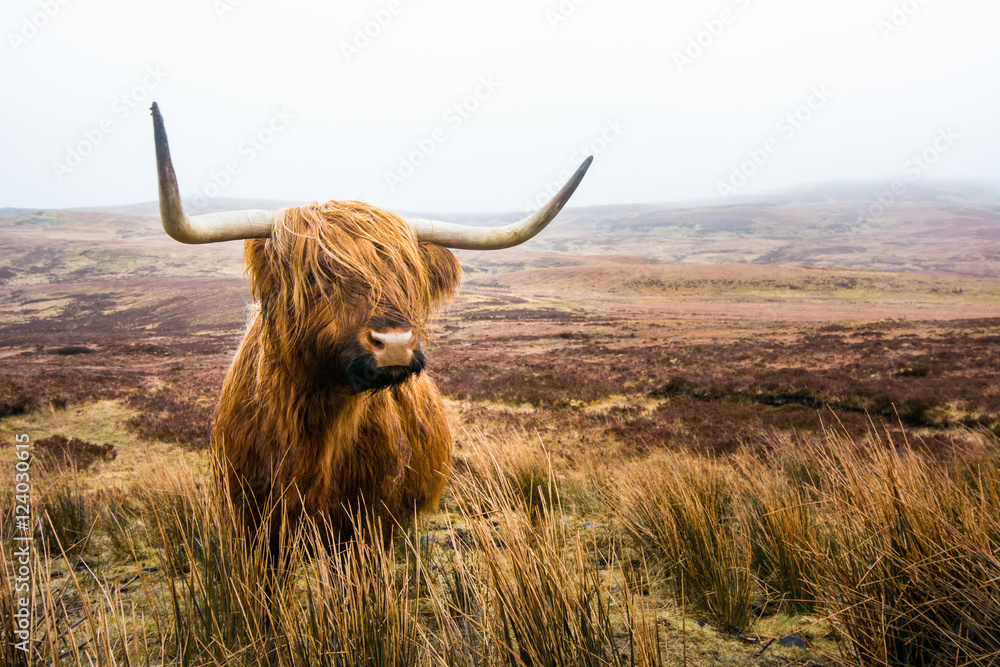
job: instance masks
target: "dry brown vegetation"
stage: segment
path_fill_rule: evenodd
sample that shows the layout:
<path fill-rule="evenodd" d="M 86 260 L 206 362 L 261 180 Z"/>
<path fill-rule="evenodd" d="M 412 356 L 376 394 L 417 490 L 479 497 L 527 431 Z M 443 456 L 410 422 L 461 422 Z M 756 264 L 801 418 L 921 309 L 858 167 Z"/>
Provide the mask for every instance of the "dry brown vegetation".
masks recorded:
<path fill-rule="evenodd" d="M 746 450 L 717 459 L 677 451 L 584 472 L 554 469 L 544 449 L 468 434 L 470 455 L 461 471 L 456 471 L 443 510 L 432 521 L 400 530 L 390 551 L 357 540 L 327 555 L 313 526 L 290 538 L 280 570 L 268 570 L 264 554 L 237 538 L 225 494 L 185 466 L 152 462 L 130 489 L 115 493 L 87 491 L 79 481 L 43 478 L 33 575 L 36 597 L 31 664 L 350 665 L 510 665 L 803 664 L 896 665 L 991 664 L 1000 650 L 1000 542 L 1000 442 L 990 437 L 945 461 L 872 432 L 863 442 L 832 431 L 818 443 L 777 437 L 769 451 Z M 12 625 L 0 626 L 0 656 L 6 665 L 30 664 L 9 646 Z M 0 577 L 9 591 L 16 567 L 5 550 L 0 557 Z"/>
<path fill-rule="evenodd" d="M 759 327 L 733 339 L 663 340 L 656 329 L 614 335 L 613 330 L 630 326 L 628 321 L 603 318 L 594 334 L 564 311 L 537 307 L 527 319 L 519 309 L 494 311 L 494 320 L 552 328 L 553 334 L 490 332 L 490 324 L 481 325 L 486 333 L 439 340 L 430 354 L 432 371 L 445 393 L 457 400 L 464 419 L 511 424 L 539 432 L 565 444 L 605 443 L 629 453 L 681 447 L 717 452 L 732 451 L 745 442 L 765 442 L 773 432 L 819 432 L 825 422 L 836 423 L 854 435 L 864 435 L 870 419 L 910 428 L 932 448 L 946 450 L 969 429 L 1000 431 L 1000 319 L 941 322 L 892 321 Z M 229 353 L 220 342 L 173 340 L 139 344 L 91 343 L 90 354 L 67 356 L 42 347 L 0 359 L 0 415 L 14 415 L 41 408 L 55 409 L 101 398 L 122 398 L 135 413 L 127 423 L 140 436 L 197 448 L 207 446 L 211 416 Z"/>
<path fill-rule="evenodd" d="M 76 438 L 69 438 L 59 434 L 41 439 L 34 443 L 34 455 L 38 457 L 38 462 L 44 467 L 54 469 L 74 469 L 78 471 L 84 471 L 88 469 L 94 464 L 101 461 L 113 461 L 117 454 L 114 445 L 107 444 L 101 445 Z"/>
<path fill-rule="evenodd" d="M 902 423 L 934 449 L 946 450 L 969 429 L 988 429 L 1000 434 L 1000 337 L 996 334 L 1000 319 L 926 323 L 897 321 L 857 324 L 822 324 L 769 327 L 735 339 L 655 341 L 611 338 L 611 334 L 566 332 L 548 336 L 493 336 L 469 349 L 439 349 L 436 375 L 447 393 L 467 402 L 463 406 L 469 419 L 493 419 L 538 431 L 565 444 L 611 443 L 629 453 L 682 447 L 715 452 L 732 451 L 747 443 L 766 443 L 775 432 L 821 432 L 824 419 L 859 437 L 866 433 L 873 418 L 897 432 Z"/>
<path fill-rule="evenodd" d="M 211 414 L 244 317 L 249 290 L 238 276 L 238 248 L 185 249 L 163 242 L 150 219 L 89 213 L 83 226 L 67 212 L 33 213 L 1 220 L 0 286 L 0 461 L 10 462 L 15 432 L 33 437 L 34 640 L 29 658 L 10 649 L 14 477 L 0 480 L 0 664 L 92 665 L 820 665 L 878 666 L 996 664 L 1000 658 L 1000 293 L 990 271 L 993 237 L 960 258 L 951 251 L 992 224 L 981 208 L 956 215 L 954 243 L 920 265 L 914 244 L 893 251 L 899 225 L 918 213 L 917 232 L 930 238 L 949 222 L 909 207 L 882 228 L 843 231 L 838 226 L 850 207 L 812 202 L 796 216 L 785 206 L 725 211 L 627 211 L 616 221 L 568 218 L 599 234 L 585 243 L 562 228 L 552 229 L 549 252 L 463 253 L 469 280 L 456 304 L 440 316 L 428 354 L 431 371 L 452 403 L 458 434 L 452 479 L 440 512 L 398 532 L 388 552 L 357 541 L 326 555 L 308 526 L 288 543 L 288 562 L 270 580 L 260 554 L 233 537 L 232 512 L 211 479 L 207 446 Z M 886 267 L 938 269 L 939 275 L 763 266 L 664 266 L 660 259 L 752 261 L 801 255 L 805 264 L 829 266 L 845 233 L 852 267 L 883 254 Z M 800 234 L 793 241 L 747 243 L 753 229 Z M 610 255 L 650 248 L 655 257 Z M 55 233 L 67 243 L 40 244 Z"/>

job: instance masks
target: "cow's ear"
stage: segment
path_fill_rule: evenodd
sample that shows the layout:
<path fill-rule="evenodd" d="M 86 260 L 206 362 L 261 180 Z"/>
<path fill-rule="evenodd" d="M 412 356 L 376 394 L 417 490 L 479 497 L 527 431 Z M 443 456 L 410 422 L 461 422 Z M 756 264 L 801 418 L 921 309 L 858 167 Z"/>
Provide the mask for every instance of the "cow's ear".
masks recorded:
<path fill-rule="evenodd" d="M 450 300 L 458 290 L 461 282 L 461 267 L 457 259 L 451 251 L 439 245 L 431 243 L 420 243 L 420 250 L 428 272 L 431 290 L 432 305 L 440 305 Z"/>
<path fill-rule="evenodd" d="M 249 239 L 244 242 L 244 261 L 251 286 L 252 294 L 255 300 L 261 302 L 269 295 L 274 294 L 277 289 L 276 277 L 274 273 L 274 265 L 268 248 L 267 239 Z"/>

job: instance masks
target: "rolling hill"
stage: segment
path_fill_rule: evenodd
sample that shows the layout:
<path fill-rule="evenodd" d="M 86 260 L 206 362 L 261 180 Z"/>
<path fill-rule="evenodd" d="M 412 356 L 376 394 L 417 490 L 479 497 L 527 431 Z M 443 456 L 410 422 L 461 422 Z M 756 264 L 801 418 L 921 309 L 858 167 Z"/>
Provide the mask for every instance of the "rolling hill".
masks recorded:
<path fill-rule="evenodd" d="M 731 205 L 624 205 L 566 209 L 541 236 L 514 250 L 458 253 L 469 276 L 565 266 L 669 264 L 750 264 L 945 274 L 992 279 L 1000 275 L 1000 195 L 969 187 L 915 190 L 888 208 L 869 216 L 876 187 L 856 186 L 810 190 L 745 200 Z M 9 286 L 154 275 L 237 276 L 241 274 L 239 243 L 186 248 L 166 237 L 160 228 L 155 201 L 141 204 L 76 211 L 5 209 L 0 217 L 0 284 Z M 509 222 L 519 214 L 491 215 L 438 215 L 445 220 L 464 220 L 485 224 Z M 216 209 L 278 207 L 287 202 L 229 200 L 216 202 Z"/>

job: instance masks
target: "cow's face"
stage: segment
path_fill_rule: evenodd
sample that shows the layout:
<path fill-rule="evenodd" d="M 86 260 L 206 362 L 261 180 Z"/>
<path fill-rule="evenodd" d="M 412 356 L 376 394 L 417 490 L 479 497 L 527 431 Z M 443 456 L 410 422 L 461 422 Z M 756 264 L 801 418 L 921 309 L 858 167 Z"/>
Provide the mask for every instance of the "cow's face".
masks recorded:
<path fill-rule="evenodd" d="M 405 221 L 389 213 L 358 202 L 329 202 L 325 204 L 285 210 L 276 220 L 271 238 L 246 241 L 246 258 L 254 295 L 260 301 L 268 355 L 285 362 L 291 372 L 304 374 L 316 384 L 351 393 L 372 391 L 398 384 L 421 371 L 427 362 L 421 347 L 427 336 L 427 321 L 433 309 L 449 300 L 460 283 L 460 266 L 451 251 L 430 243 L 417 243 Z"/>

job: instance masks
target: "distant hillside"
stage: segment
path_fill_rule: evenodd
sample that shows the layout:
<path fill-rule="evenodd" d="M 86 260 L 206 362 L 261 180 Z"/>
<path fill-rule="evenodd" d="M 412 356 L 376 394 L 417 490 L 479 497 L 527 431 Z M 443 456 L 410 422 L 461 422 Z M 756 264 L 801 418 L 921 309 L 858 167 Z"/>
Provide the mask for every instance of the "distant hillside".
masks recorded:
<path fill-rule="evenodd" d="M 166 275 L 183 276 L 238 276 L 242 274 L 241 259 L 242 243 L 232 243 L 186 246 L 172 240 L 163 233 L 158 216 L 146 216 L 57 210 L 53 211 L 38 211 L 0 218 L 0 285 L 19 286 Z"/>
<path fill-rule="evenodd" d="M 788 194 L 746 199 L 730 205 L 626 205 L 566 209 L 545 232 L 516 250 L 458 253 L 470 277 L 544 268 L 655 264 L 753 264 L 948 274 L 992 279 L 1000 276 L 1000 195 L 979 188 L 912 189 L 888 208 L 874 207 L 876 187 L 855 185 L 805 189 Z M 161 230 L 155 202 L 83 211 L 19 209 L 0 209 L 0 285 L 21 285 L 157 275 L 192 276 L 239 276 L 242 272 L 239 242 L 188 247 L 170 240 Z M 279 208 L 289 202 L 219 200 L 212 210 L 240 208 Z M 440 218 L 487 224 L 512 221 L 519 213 L 499 215 L 445 215 Z"/>
<path fill-rule="evenodd" d="M 304 202 L 297 202 L 278 200 L 252 199 L 231 199 L 219 198 L 208 200 L 207 204 L 198 207 L 194 202 L 185 202 L 185 211 L 192 215 L 230 210 L 257 209 L 271 210 L 292 206 L 300 205 Z M 91 207 L 83 207 L 71 210 L 85 212 L 159 216 L 159 201 L 150 201 L 133 204 Z"/>
<path fill-rule="evenodd" d="M 875 191 L 852 188 L 845 191 L 813 192 L 801 199 L 695 207 L 630 206 L 567 210 L 539 240 L 537 245 L 546 250 L 576 254 L 616 253 L 648 256 L 667 263 L 694 264 L 745 263 L 811 267 L 930 272 L 987 277 L 1000 276 L 1000 198 L 977 190 L 972 197 L 955 190 L 923 191 L 905 196 L 889 207 L 879 209 L 873 195 L 863 198 L 860 193 Z"/>

